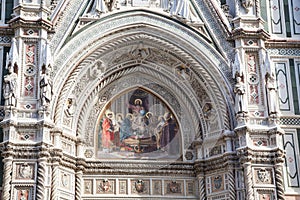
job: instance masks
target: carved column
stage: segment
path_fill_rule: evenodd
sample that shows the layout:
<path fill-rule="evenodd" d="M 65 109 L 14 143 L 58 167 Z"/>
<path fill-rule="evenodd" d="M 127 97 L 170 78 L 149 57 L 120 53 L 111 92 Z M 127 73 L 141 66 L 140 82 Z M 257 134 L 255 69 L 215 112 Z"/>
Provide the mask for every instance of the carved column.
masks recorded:
<path fill-rule="evenodd" d="M 228 174 L 228 179 L 229 191 L 230 199 L 236 199 L 236 191 L 235 182 L 234 169 L 232 165 L 229 165 Z"/>
<path fill-rule="evenodd" d="M 47 169 L 46 171 L 48 157 L 50 156 L 47 146 L 46 146 L 42 144 L 40 148 L 40 150 L 38 162 L 38 166 L 37 173 L 38 171 L 37 178 L 36 197 L 37 200 L 42 200 L 46 199 L 45 194 L 46 186 L 45 188 L 46 177 L 48 176 Z"/>
<path fill-rule="evenodd" d="M 199 199 L 202 200 L 206 200 L 206 192 L 205 183 L 205 179 L 204 175 L 200 175 L 198 176 L 199 190 Z"/>
<path fill-rule="evenodd" d="M 254 200 L 254 196 L 253 181 L 253 177 L 252 173 L 251 162 L 247 162 L 243 164 L 244 170 L 244 174 L 246 189 L 246 194 L 247 198 L 245 199 L 250 200 Z"/>
<path fill-rule="evenodd" d="M 284 195 L 284 191 L 283 174 L 283 168 L 281 163 L 277 163 L 275 166 L 275 178 L 277 194 L 277 199 L 279 200 L 283 200 L 285 199 Z"/>
<path fill-rule="evenodd" d="M 12 165 L 13 157 L 11 156 L 8 157 L 3 159 L 4 166 L 3 183 L 2 187 L 3 187 L 2 191 L 3 191 L 2 195 L 2 199 L 5 200 L 9 200 L 11 195 L 11 184 L 12 176 L 11 178 L 12 169 Z"/>
<path fill-rule="evenodd" d="M 198 161 L 195 162 L 195 169 L 197 176 L 198 184 L 199 192 L 198 190 L 199 198 L 201 200 L 206 200 L 206 187 L 205 182 L 204 165 L 203 160 L 199 160 L 202 159 L 202 155 L 199 155 L 199 154 L 203 154 L 201 152 L 201 146 L 199 145 L 197 146 L 198 152 L 198 157 Z"/>
<path fill-rule="evenodd" d="M 57 200 L 58 198 L 58 193 L 59 177 L 59 161 L 56 159 L 52 165 L 52 176 L 51 193 L 51 200 Z"/>
<path fill-rule="evenodd" d="M 284 155 L 283 150 L 277 150 L 276 155 L 276 163 L 274 167 L 275 169 L 275 179 L 277 194 L 277 199 L 279 200 L 283 200 L 285 199 L 284 194 L 284 188 L 283 173 L 283 169 Z"/>
<path fill-rule="evenodd" d="M 46 176 L 45 178 L 46 168 L 46 158 L 43 158 L 39 159 L 38 169 L 37 182 L 37 192 L 36 199 L 39 200 L 44 200 L 45 198 L 45 184 Z"/>
<path fill-rule="evenodd" d="M 84 143 L 82 139 L 80 138 L 78 138 L 77 141 L 77 157 L 78 155 L 77 164 L 76 176 L 75 185 L 75 199 L 77 200 L 81 200 L 82 198 L 81 199 L 83 188 L 83 179 L 82 179 L 84 168 L 85 170 L 84 166 L 86 165 L 83 150 L 83 145 Z"/>
<path fill-rule="evenodd" d="M 77 200 L 81 200 L 82 192 L 83 186 L 82 188 L 83 182 L 82 176 L 83 174 L 82 170 L 80 170 L 76 172 L 76 181 L 75 185 L 76 183 L 75 190 L 75 199 Z"/>

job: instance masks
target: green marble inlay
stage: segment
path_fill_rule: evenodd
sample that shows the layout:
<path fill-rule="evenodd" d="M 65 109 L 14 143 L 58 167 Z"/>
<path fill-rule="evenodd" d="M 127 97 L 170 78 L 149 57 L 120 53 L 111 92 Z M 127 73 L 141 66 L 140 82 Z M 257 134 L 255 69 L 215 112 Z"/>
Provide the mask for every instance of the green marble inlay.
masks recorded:
<path fill-rule="evenodd" d="M 265 22 L 264 25 L 264 29 L 268 32 L 269 32 L 268 25 L 267 9 L 266 0 L 261 0 L 260 3 L 261 11 L 260 13 L 262 18 Z"/>
<path fill-rule="evenodd" d="M 284 2 L 284 9 L 285 21 L 286 31 L 286 35 L 287 37 L 291 37 L 291 30 L 290 19 L 289 8 L 288 1 L 286 0 L 282 1 Z"/>
<path fill-rule="evenodd" d="M 292 85 L 292 92 L 293 96 L 294 110 L 295 114 L 300 114 L 299 110 L 299 106 L 298 95 L 297 89 L 296 76 L 299 75 L 299 74 L 295 72 L 294 61 L 293 59 L 289 59 L 290 68 L 290 72 Z"/>

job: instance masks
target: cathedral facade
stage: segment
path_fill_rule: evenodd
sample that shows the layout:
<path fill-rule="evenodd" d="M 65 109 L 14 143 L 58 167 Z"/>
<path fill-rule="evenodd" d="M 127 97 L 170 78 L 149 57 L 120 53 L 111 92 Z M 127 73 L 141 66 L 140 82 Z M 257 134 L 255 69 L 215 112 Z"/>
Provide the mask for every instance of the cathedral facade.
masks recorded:
<path fill-rule="evenodd" d="M 93 0 L 1 0 L 0 31 L 0 89 L 1 102 L 0 111 L 1 141 L 0 188 L 2 200 L 111 200 L 115 199 L 238 200 L 300 200 L 299 164 L 300 121 L 300 0 Z"/>

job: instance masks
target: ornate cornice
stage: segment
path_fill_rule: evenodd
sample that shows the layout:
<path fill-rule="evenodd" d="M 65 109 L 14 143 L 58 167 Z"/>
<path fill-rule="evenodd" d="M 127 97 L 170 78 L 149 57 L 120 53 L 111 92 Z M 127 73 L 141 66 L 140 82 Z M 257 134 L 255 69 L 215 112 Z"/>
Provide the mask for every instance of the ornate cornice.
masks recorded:
<path fill-rule="evenodd" d="M 188 164 L 179 162 L 178 163 L 158 162 L 151 162 L 147 161 L 147 163 L 139 162 L 133 162 L 135 161 L 129 162 L 113 162 L 105 161 L 103 162 L 87 162 L 85 168 L 84 173 L 86 174 L 101 173 L 109 175 L 117 174 L 120 175 L 138 175 L 136 174 L 157 175 L 165 176 L 168 175 L 176 175 L 176 177 L 183 176 L 189 176 L 193 177 L 195 176 L 194 172 L 194 168 L 192 164 Z"/>
<path fill-rule="evenodd" d="M 43 28 L 51 32 L 53 32 L 52 27 L 52 25 L 50 21 L 42 19 L 35 20 L 31 20 L 25 19 L 21 17 L 18 17 L 14 18 L 8 22 L 10 25 L 10 27 L 15 29 L 16 28 L 22 27 L 33 28 Z"/>
<path fill-rule="evenodd" d="M 278 163 L 283 163 L 285 154 L 283 150 L 277 147 L 273 148 L 265 149 L 253 149 L 249 147 L 242 147 L 244 148 L 239 148 L 237 149 L 237 153 L 240 158 L 240 162 L 243 163 L 250 162 L 255 164 Z"/>
<path fill-rule="evenodd" d="M 252 30 L 241 28 L 237 28 L 232 31 L 232 35 L 231 38 L 235 40 L 238 39 L 243 38 L 252 39 L 259 38 L 264 40 L 268 40 L 270 37 L 270 35 L 263 29 Z"/>

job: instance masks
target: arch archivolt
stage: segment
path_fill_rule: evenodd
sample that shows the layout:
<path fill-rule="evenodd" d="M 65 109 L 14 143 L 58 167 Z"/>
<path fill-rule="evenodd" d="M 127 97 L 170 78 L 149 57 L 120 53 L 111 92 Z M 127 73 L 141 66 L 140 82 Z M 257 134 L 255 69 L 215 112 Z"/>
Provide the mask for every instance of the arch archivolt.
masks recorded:
<path fill-rule="evenodd" d="M 132 25 L 114 33 L 95 40 L 91 39 L 77 55 L 72 54 L 62 68 L 57 67 L 70 45 L 76 50 L 78 38 L 66 46 L 58 56 L 56 63 L 57 73 L 54 73 L 54 79 L 57 84 L 57 96 L 53 115 L 56 124 L 62 124 L 64 128 L 84 138 L 92 144 L 97 118 L 90 119 L 99 115 L 106 101 L 126 89 L 119 86 L 127 82 L 127 89 L 141 86 L 155 94 L 166 102 L 176 101 L 180 106 L 169 105 L 177 115 L 180 121 L 183 134 L 187 133 L 183 144 L 188 145 L 192 141 L 212 133 L 219 133 L 224 129 L 230 129 L 231 121 L 229 116 L 230 108 L 226 102 L 232 96 L 226 86 L 228 85 L 219 68 L 223 68 L 227 64 L 221 59 L 216 57 L 216 53 L 212 53 L 211 47 L 206 46 L 207 50 L 190 44 L 189 38 L 183 38 L 176 35 L 172 35 L 161 28 L 148 26 L 136 26 Z M 65 115 L 66 103 L 69 98 L 74 98 L 75 111 L 71 117 Z M 211 116 L 207 117 L 206 109 L 207 105 L 212 106 Z M 151 83 L 164 88 L 160 90 L 151 87 Z M 159 93 L 165 90 L 169 95 Z"/>

